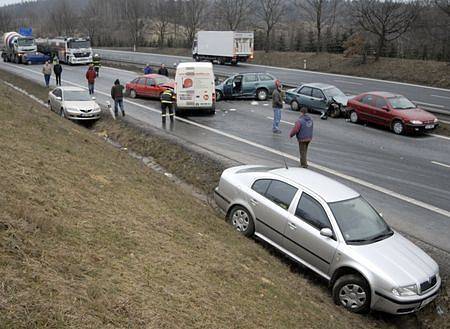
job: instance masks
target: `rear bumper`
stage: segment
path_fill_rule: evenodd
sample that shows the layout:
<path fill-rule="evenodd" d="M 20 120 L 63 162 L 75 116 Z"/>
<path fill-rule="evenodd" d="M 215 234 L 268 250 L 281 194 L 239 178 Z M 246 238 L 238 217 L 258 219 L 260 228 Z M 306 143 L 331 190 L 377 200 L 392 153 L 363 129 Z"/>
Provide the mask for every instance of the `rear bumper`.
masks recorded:
<path fill-rule="evenodd" d="M 222 211 L 226 212 L 230 203 L 230 201 L 222 194 L 220 192 L 218 187 L 217 186 L 214 190 L 214 198 L 215 202 Z"/>

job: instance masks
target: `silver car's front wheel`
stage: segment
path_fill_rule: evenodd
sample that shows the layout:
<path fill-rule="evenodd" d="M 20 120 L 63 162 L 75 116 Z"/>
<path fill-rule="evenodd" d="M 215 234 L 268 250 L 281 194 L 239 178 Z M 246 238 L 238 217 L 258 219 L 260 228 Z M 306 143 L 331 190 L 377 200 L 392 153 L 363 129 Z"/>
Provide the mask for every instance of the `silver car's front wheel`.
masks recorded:
<path fill-rule="evenodd" d="M 333 298 L 336 304 L 344 306 L 348 310 L 355 313 L 360 313 L 367 312 L 370 308 L 370 290 L 369 286 L 364 278 L 359 275 L 353 274 L 349 274 L 341 277 L 334 283 L 332 292 L 333 294 Z"/>
<path fill-rule="evenodd" d="M 245 236 L 249 236 L 253 235 L 254 231 L 254 223 L 252 218 L 249 212 L 243 207 L 239 206 L 235 206 L 231 211 L 229 217 L 230 222 L 234 228 Z"/>

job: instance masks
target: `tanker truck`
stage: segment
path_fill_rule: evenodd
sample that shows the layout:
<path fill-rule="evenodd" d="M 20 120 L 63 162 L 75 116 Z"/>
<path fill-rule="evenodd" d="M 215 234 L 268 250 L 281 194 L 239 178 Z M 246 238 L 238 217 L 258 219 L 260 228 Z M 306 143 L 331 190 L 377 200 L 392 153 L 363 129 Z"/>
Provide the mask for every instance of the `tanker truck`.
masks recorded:
<path fill-rule="evenodd" d="M 2 57 L 5 62 L 14 62 L 18 64 L 20 63 L 24 63 L 24 56 L 28 54 L 35 54 L 37 51 L 37 49 L 34 38 L 30 36 L 23 36 L 16 32 L 8 32 L 3 35 L 3 42 Z"/>
<path fill-rule="evenodd" d="M 60 37 L 51 39 L 47 39 L 37 38 L 36 43 L 39 51 L 54 58 L 57 57 L 59 61 L 70 65 L 77 64 L 87 64 L 92 63 L 93 52 L 91 47 L 90 38 Z"/>

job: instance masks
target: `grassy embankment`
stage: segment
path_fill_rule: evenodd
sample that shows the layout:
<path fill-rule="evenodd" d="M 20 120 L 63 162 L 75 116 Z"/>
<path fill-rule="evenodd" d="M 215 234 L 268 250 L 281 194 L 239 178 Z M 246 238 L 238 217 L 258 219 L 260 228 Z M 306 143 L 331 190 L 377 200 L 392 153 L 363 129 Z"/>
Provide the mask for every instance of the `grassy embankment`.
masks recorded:
<path fill-rule="evenodd" d="M 323 285 L 311 282 L 277 257 L 251 240 L 240 237 L 205 204 L 184 193 L 163 175 L 154 172 L 85 129 L 62 119 L 2 84 L 0 88 L 3 100 L 0 106 L 0 149 L 0 322 L 2 328 L 60 328 L 64 327 L 83 328 L 234 328 L 373 328 L 386 325 L 368 318 L 350 314 L 332 303 Z"/>

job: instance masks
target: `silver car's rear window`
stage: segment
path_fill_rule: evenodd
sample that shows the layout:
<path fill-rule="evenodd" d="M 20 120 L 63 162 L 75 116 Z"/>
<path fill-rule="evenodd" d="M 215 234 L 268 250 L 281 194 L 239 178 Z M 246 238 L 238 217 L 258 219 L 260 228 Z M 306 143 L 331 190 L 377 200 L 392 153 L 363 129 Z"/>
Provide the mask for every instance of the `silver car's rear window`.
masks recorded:
<path fill-rule="evenodd" d="M 279 169 L 279 167 L 253 167 L 249 168 L 245 168 L 237 171 L 236 173 L 244 173 L 261 172 L 267 172 L 272 170 Z"/>

